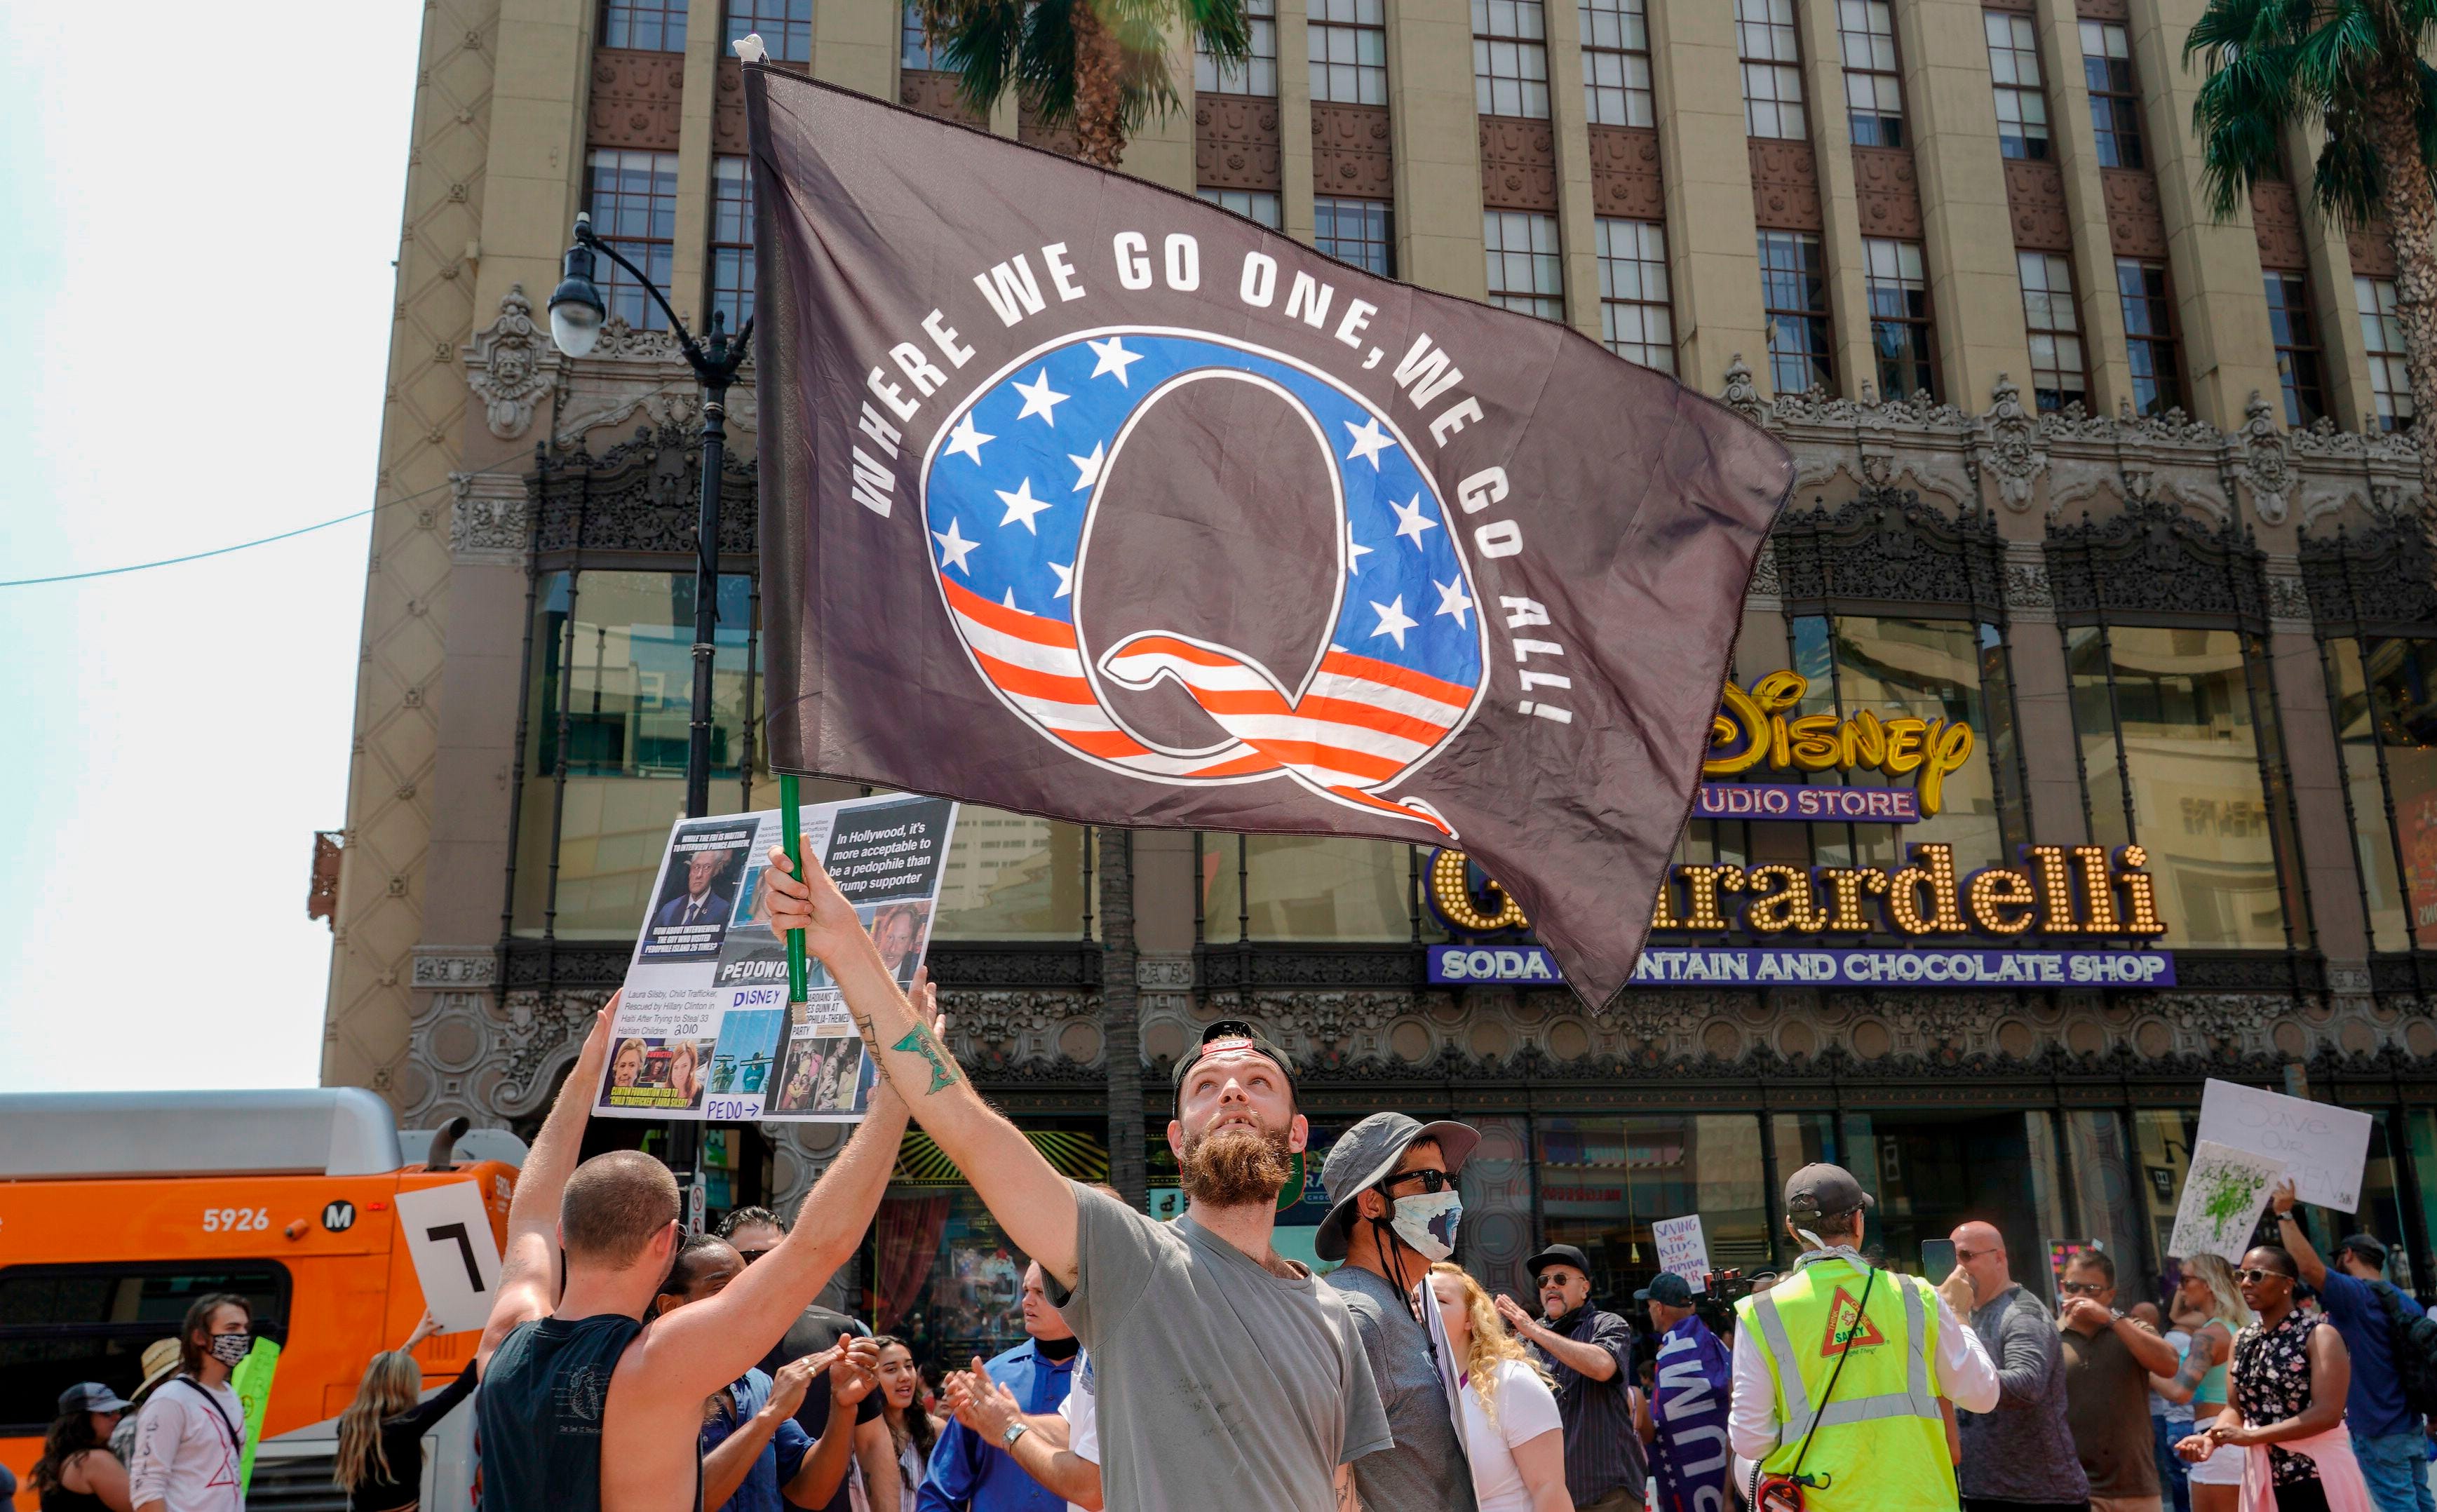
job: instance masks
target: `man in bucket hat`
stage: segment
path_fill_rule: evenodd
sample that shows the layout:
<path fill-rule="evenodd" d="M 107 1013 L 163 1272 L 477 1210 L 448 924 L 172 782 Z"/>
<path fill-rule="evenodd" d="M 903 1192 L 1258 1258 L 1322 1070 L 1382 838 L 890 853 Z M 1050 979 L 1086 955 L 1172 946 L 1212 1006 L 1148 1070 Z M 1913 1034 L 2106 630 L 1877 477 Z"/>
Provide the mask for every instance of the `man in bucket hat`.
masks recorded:
<path fill-rule="evenodd" d="M 1470 1476 L 1427 1332 L 1411 1297 L 1434 1262 L 1451 1257 L 1462 1208 L 1454 1179 L 1480 1138 L 1476 1129 L 1450 1120 L 1425 1124 L 1401 1113 L 1382 1112 L 1364 1118 L 1339 1137 L 1323 1164 L 1323 1182 L 1331 1205 L 1313 1239 L 1320 1258 L 1345 1262 L 1327 1280 L 1342 1295 L 1362 1340 L 1394 1440 L 1393 1448 L 1355 1461 L 1355 1485 L 1368 1508 L 1442 1508 L 1448 1512 L 1473 1512 L 1476 1503 Z"/>

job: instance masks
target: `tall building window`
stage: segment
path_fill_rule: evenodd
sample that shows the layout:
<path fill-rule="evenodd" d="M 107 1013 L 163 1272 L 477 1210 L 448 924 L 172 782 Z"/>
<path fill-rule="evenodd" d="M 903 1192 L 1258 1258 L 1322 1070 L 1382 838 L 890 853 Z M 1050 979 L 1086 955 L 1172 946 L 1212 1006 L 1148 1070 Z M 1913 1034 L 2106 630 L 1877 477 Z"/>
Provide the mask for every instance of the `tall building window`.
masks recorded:
<path fill-rule="evenodd" d="M 2080 21 L 2079 28 L 2090 103 L 2101 166 L 2132 168 L 2146 167 L 2140 98 L 2130 53 L 2127 28 L 2119 23 Z"/>
<path fill-rule="evenodd" d="M 2288 944 L 2276 832 L 2283 817 L 2271 811 L 2261 757 L 2275 748 L 2274 706 L 2263 684 L 2266 653 L 2255 639 L 2236 630 L 2116 625 L 2073 625 L 2065 630 L 2071 694 L 2093 841 L 2110 847 L 2136 843 L 2145 847 L 2171 945 L 2284 949 Z"/>
<path fill-rule="evenodd" d="M 1902 93 L 1889 0 L 1837 0 L 1839 27 L 1851 140 L 1855 146 L 1900 148 L 1905 144 Z"/>
<path fill-rule="evenodd" d="M 1491 210 L 1483 213 L 1489 302 L 1501 308 L 1554 321 L 1565 320 L 1562 266 L 1555 216 L 1524 212 Z"/>
<path fill-rule="evenodd" d="M 1545 9 L 1541 0 L 1471 0 L 1477 111 L 1480 114 L 1547 119 L 1549 113 Z"/>
<path fill-rule="evenodd" d="M 1214 56 L 1197 46 L 1195 62 L 1195 85 L 1197 92 L 1275 97 L 1278 89 L 1276 0 L 1245 0 L 1243 8 L 1248 34 L 1248 53 L 1243 62 L 1222 66 Z"/>
<path fill-rule="evenodd" d="M 753 313 L 755 283 L 754 208 L 753 185 L 747 159 L 740 155 L 720 155 L 713 158 L 710 255 L 710 309 L 726 314 L 726 328 L 732 333 L 740 330 Z"/>
<path fill-rule="evenodd" d="M 1655 125 L 1645 0 L 1581 0 L 1579 15 L 1587 117 L 1591 124 L 1640 127 Z"/>
<path fill-rule="evenodd" d="M 2034 25 L 2028 16 L 1986 10 L 1984 16 L 2002 155 L 2013 159 L 2044 160 L 2050 155 L 2050 134 Z"/>
<path fill-rule="evenodd" d="M 2367 898 L 2373 950 L 2437 949 L 2437 640 L 2367 636 L 2328 640 L 2323 645 L 2336 730 L 2353 815 L 2362 886 Z M 2392 815 L 2393 826 L 2380 833 L 2380 815 Z"/>
<path fill-rule="evenodd" d="M 1254 220 L 1269 229 L 1275 230 L 1281 226 L 1281 203 L 1279 195 L 1273 192 L 1205 187 L 1197 191 L 1200 199 Z"/>
<path fill-rule="evenodd" d="M 589 153 L 587 207 L 596 233 L 649 275 L 654 284 L 665 290 L 672 278 L 677 167 L 677 154 L 596 149 Z M 596 273 L 610 314 L 640 329 L 666 329 L 668 321 L 656 301 L 622 268 L 604 257 Z"/>
<path fill-rule="evenodd" d="M 1834 378 L 1821 241 L 1815 234 L 1766 230 L 1759 232 L 1758 242 L 1774 390 L 1780 394 L 1799 394 L 1815 386 L 1832 389 Z"/>
<path fill-rule="evenodd" d="M 922 23 L 913 0 L 906 0 L 902 9 L 901 67 L 906 70 L 928 71 L 938 70 L 940 66 L 937 50 L 926 42 Z"/>
<path fill-rule="evenodd" d="M 1935 398 L 1930 312 L 1920 243 L 1879 238 L 1864 238 L 1867 295 L 1870 307 L 1877 383 L 1882 400 L 1892 400 L 1919 396 Z"/>
<path fill-rule="evenodd" d="M 2388 431 L 2409 430 L 2414 415 L 2413 400 L 2406 371 L 2404 336 L 2397 315 L 2397 286 L 2394 280 L 2355 275 L 2356 300 L 2379 427 Z"/>
<path fill-rule="evenodd" d="M 1737 33 L 1748 137 L 1801 139 L 1807 135 L 1794 0 L 1736 0 Z"/>
<path fill-rule="evenodd" d="M 2070 262 L 2060 255 L 2018 251 L 2018 268 L 2023 293 L 2036 408 L 2041 412 L 2061 411 L 2067 404 L 2087 402 L 2086 358 L 2080 333 Z"/>
<path fill-rule="evenodd" d="M 601 45 L 610 48 L 681 52 L 685 49 L 688 0 L 605 0 L 602 10 Z"/>
<path fill-rule="evenodd" d="M 2179 361 L 2172 306 L 2165 265 L 2130 259 L 2116 259 L 2115 269 L 2132 373 L 2134 408 L 2142 415 L 2157 415 L 2183 406 Z"/>
<path fill-rule="evenodd" d="M 1308 0 L 1307 50 L 1311 74 L 1310 96 L 1315 102 L 1386 105 L 1385 0 Z"/>
<path fill-rule="evenodd" d="M 1341 198 L 1316 198 L 1314 247 L 1322 253 L 1381 276 L 1394 276 L 1393 220 L 1393 208 L 1387 202 Z"/>
<path fill-rule="evenodd" d="M 1659 223 L 1601 217 L 1595 220 L 1596 252 L 1601 284 L 1603 339 L 1612 353 L 1663 372 L 1675 372 L 1664 228 Z"/>
<path fill-rule="evenodd" d="M 2323 388 L 2321 346 L 2309 301 L 2307 277 L 2298 273 L 2269 271 L 2263 275 L 2288 427 L 2308 426 L 2326 413 Z"/>
<path fill-rule="evenodd" d="M 748 34 L 759 34 L 771 60 L 808 63 L 812 55 L 813 0 L 727 0 L 727 36 L 723 55 L 732 56 L 732 44 Z"/>

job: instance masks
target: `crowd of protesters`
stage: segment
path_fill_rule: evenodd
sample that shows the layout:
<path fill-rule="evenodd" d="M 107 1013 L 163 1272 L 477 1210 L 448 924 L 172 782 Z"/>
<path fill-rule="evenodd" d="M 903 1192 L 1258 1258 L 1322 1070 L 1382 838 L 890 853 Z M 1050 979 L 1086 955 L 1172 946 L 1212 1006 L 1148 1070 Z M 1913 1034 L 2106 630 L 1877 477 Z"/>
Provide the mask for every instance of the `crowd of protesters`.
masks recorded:
<path fill-rule="evenodd" d="M 2196 1255 L 2163 1298 L 2123 1298 L 2113 1258 L 2094 1245 L 2068 1255 L 2049 1305 L 2017 1277 L 2007 1235 L 1981 1221 L 1953 1231 L 1953 1270 L 1934 1286 L 1864 1249 L 1872 1197 L 1841 1167 L 1806 1166 L 1782 1192 L 1791 1270 L 1729 1285 L 1663 1272 L 1633 1295 L 1639 1320 L 1601 1308 L 1586 1253 L 1552 1242 L 1527 1260 L 1531 1297 L 1494 1293 L 1454 1261 L 1472 1127 L 1375 1113 L 1334 1141 L 1320 1174 L 1329 1206 L 1312 1239 L 1325 1276 L 1277 1253 L 1273 1222 L 1308 1137 L 1290 1059 L 1248 1024 L 1219 1022 L 1174 1066 L 1169 1130 L 1187 1207 L 1160 1222 L 1101 1188 L 1066 1181 L 959 1073 L 923 978 L 906 993 L 835 887 L 772 853 L 771 923 L 805 930 L 881 1068 L 868 1116 L 788 1224 L 765 1208 L 738 1209 L 716 1235 L 685 1236 L 668 1168 L 635 1151 L 576 1160 L 616 1006 L 602 1012 L 529 1154 L 510 1208 L 495 1310 L 465 1372 L 427 1400 L 412 1350 L 436 1325 L 373 1359 L 337 1430 L 336 1477 L 353 1512 L 404 1512 L 418 1505 L 423 1435 L 471 1396 L 484 1512 L 702 1508 L 702 1512 L 2434 1512 L 2420 1381 L 2437 1377 L 2437 1326 L 2386 1279 L 2385 1247 L 2355 1234 L 2322 1259 L 2283 1187 L 2270 1203 L 2277 1238 L 2233 1263 Z M 248 1363 L 278 1343 L 239 1296 L 200 1298 L 176 1337 L 149 1349 L 135 1401 L 91 1382 L 68 1390 L 29 1479 L 43 1512 L 238 1512 L 262 1409 L 244 1396 Z M 907 1345 L 811 1303 L 864 1239 L 910 1117 L 919 1120 L 1024 1253 L 1023 1345 L 925 1385 Z"/>

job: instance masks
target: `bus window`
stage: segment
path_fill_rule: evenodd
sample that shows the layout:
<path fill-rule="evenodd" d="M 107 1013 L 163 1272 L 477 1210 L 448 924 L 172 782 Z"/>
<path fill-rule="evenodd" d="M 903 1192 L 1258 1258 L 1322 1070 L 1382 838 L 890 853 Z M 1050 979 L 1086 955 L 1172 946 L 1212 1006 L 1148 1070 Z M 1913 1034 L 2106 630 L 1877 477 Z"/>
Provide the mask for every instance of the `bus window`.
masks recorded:
<path fill-rule="evenodd" d="M 258 1320 L 285 1321 L 290 1286 L 288 1269 L 272 1260 L 244 1260 L 203 1265 L 139 1262 L 18 1266 L 0 1269 L 0 1437 L 39 1436 L 56 1415 L 57 1398 L 68 1386 L 86 1380 L 103 1382 L 123 1397 L 131 1396 L 142 1380 L 140 1356 L 149 1344 L 175 1335 L 191 1302 L 205 1294 L 226 1291 L 248 1298 Z"/>

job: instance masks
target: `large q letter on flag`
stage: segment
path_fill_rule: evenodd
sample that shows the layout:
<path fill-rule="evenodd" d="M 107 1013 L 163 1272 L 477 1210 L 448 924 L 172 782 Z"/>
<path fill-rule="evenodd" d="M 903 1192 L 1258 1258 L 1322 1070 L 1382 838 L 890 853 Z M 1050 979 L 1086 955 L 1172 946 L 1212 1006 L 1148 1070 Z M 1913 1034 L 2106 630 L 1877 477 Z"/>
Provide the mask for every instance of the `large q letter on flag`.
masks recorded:
<path fill-rule="evenodd" d="M 1373 277 L 1191 198 L 758 65 L 745 70 L 758 211 L 763 547 L 773 765 L 1090 823 L 1348 835 L 1463 847 L 1513 891 L 1586 999 L 1602 1002 L 1627 979 L 1693 791 L 1755 559 L 1792 478 L 1783 448 L 1730 412 L 1562 326 Z"/>

